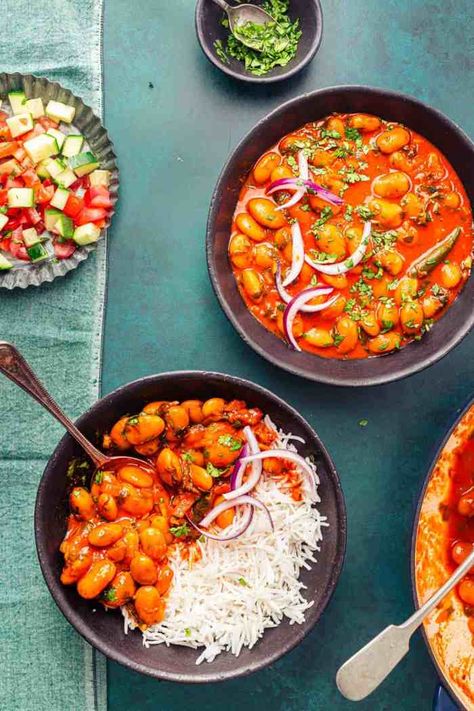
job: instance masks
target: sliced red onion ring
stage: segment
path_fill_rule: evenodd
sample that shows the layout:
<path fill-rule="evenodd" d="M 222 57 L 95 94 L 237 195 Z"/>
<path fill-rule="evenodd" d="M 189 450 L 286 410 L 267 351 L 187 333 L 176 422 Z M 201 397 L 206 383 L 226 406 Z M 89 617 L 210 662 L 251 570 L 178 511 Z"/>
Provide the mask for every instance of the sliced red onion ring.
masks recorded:
<path fill-rule="evenodd" d="M 325 289 L 315 288 L 310 288 L 303 291 L 295 297 L 286 307 L 283 317 L 283 325 L 286 337 L 295 350 L 300 351 L 302 350 L 298 344 L 293 334 L 293 325 L 295 317 L 298 312 L 304 304 L 318 296 L 326 295 L 332 292 L 332 288 Z M 312 313 L 321 311 L 330 306 L 337 300 L 338 296 L 337 294 L 327 301 L 310 307 Z"/>
<path fill-rule="evenodd" d="M 246 467 L 241 463 L 241 459 L 251 453 L 252 453 L 247 443 L 242 448 L 238 458 L 235 463 L 230 478 L 230 482 L 231 490 L 235 490 L 240 484 Z"/>
<path fill-rule="evenodd" d="M 295 184 L 294 182 L 286 185 L 291 189 L 293 189 L 293 185 L 296 191 L 290 200 L 276 208 L 279 211 L 294 206 L 304 197 L 307 188 L 304 182 L 309 179 L 309 167 L 307 158 L 303 150 L 300 150 L 297 157 L 299 170 L 299 177 Z M 271 195 L 271 192 L 267 193 Z"/>
<path fill-rule="evenodd" d="M 305 180 L 305 181 L 309 179 L 309 169 L 308 160 L 304 150 L 300 150 L 297 157 L 299 170 L 299 175 L 300 179 Z"/>
<path fill-rule="evenodd" d="M 246 482 L 242 485 L 243 476 L 246 468 L 246 464 L 242 464 L 236 477 L 234 482 L 236 486 L 231 486 L 231 491 L 224 494 L 223 497 L 227 500 L 232 500 L 252 490 L 256 485 L 260 479 L 262 472 L 262 466 L 261 462 L 257 461 L 252 464 L 252 470 Z M 240 458 L 241 459 L 246 456 L 258 453 L 260 449 L 258 442 L 251 428 L 247 426 L 242 430 L 247 440 L 247 453 Z"/>
<path fill-rule="evenodd" d="M 292 263 L 289 271 L 282 283 L 283 287 L 285 287 L 292 283 L 299 275 L 304 265 L 305 254 L 305 250 L 303 238 L 299 224 L 296 220 L 291 226 L 292 242 Z"/>
<path fill-rule="evenodd" d="M 308 482 L 310 486 L 313 497 L 317 494 L 315 477 L 313 471 L 310 466 L 303 457 L 295 452 L 289 450 L 271 449 L 256 454 L 252 454 L 244 458 L 243 459 L 244 464 L 249 464 L 255 461 L 262 460 L 269 458 L 276 458 L 290 461 L 298 465 L 308 477 Z"/>
<path fill-rule="evenodd" d="M 219 535 L 210 533 L 191 520 L 190 516 L 186 516 L 189 523 L 202 535 L 213 540 L 223 542 L 232 540 L 237 538 L 244 534 L 248 529 L 253 518 L 254 510 L 253 506 L 246 506 L 246 510 L 242 515 L 240 525 L 237 530 L 227 534 Z"/>
<path fill-rule="evenodd" d="M 245 504 L 265 511 L 269 519 L 273 531 L 274 528 L 273 523 L 270 513 L 265 505 L 257 499 L 247 495 L 243 495 L 230 501 L 224 501 L 213 508 L 200 522 L 199 526 L 202 528 L 208 528 L 211 523 L 222 513 L 231 508 Z M 251 457 L 258 457 L 258 452 L 257 454 L 249 455 Z M 244 458 L 248 460 L 249 457 Z M 245 463 L 250 463 L 249 461 Z"/>
<path fill-rule="evenodd" d="M 310 180 L 306 181 L 307 189 L 315 193 L 319 197 L 327 202 L 336 206 L 343 205 L 344 201 L 341 197 L 329 191 L 318 184 Z"/>
<path fill-rule="evenodd" d="M 295 297 L 288 292 L 283 286 L 281 278 L 281 267 L 279 262 L 277 262 L 277 267 L 275 277 L 276 287 L 279 295 L 283 302 L 290 303 Z M 308 313 L 314 312 L 315 306 L 302 306 L 300 309 L 301 312 Z M 332 286 L 327 288 L 321 289 L 319 295 L 329 295 L 333 290 Z M 319 308 L 315 309 L 319 311 Z"/>
<path fill-rule="evenodd" d="M 306 254 L 305 261 L 312 267 L 323 274 L 332 275 L 339 275 L 347 272 L 360 263 L 364 256 L 368 247 L 371 230 L 371 221 L 365 222 L 362 238 L 359 245 L 352 255 L 342 262 L 331 264 L 320 263 L 312 260 Z"/>

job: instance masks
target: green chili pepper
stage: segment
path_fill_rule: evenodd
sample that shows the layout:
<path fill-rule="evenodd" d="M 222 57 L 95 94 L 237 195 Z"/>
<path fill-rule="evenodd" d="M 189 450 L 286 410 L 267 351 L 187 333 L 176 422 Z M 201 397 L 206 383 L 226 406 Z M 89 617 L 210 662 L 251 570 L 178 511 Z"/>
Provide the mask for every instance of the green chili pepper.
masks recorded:
<path fill-rule="evenodd" d="M 451 250 L 461 233 L 461 228 L 457 227 L 440 242 L 428 250 L 413 262 L 407 271 L 407 276 L 414 277 L 424 278 L 438 265 L 439 265 Z"/>

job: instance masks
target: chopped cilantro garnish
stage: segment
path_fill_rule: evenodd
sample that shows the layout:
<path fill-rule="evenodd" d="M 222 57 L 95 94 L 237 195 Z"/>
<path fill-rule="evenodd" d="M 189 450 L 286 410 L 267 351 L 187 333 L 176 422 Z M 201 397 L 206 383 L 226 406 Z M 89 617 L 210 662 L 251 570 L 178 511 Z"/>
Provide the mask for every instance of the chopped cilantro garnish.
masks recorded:
<path fill-rule="evenodd" d="M 172 527 L 169 529 L 173 536 L 178 537 L 176 538 L 184 537 L 188 536 L 191 530 L 188 524 L 184 523 L 180 525 Z"/>
<path fill-rule="evenodd" d="M 366 419 L 361 419 L 358 424 L 359 424 L 360 427 L 366 427 L 368 424 L 368 420 Z"/>
<path fill-rule="evenodd" d="M 242 586 L 246 587 L 250 587 L 248 583 L 245 579 L 246 578 L 240 577 L 238 580 L 239 584 Z"/>
<path fill-rule="evenodd" d="M 346 127 L 345 130 L 345 137 L 349 140 L 358 141 L 356 140 L 361 140 L 361 135 L 358 129 L 350 127 Z"/>
<path fill-rule="evenodd" d="M 181 455 L 182 459 L 188 462 L 192 462 L 191 463 L 194 461 L 193 455 L 189 452 L 183 452 Z"/>
<path fill-rule="evenodd" d="M 263 24 L 248 22 L 238 26 L 235 30 L 235 35 L 230 34 L 224 45 L 219 39 L 214 44 L 217 57 L 228 64 L 229 56 L 244 63 L 245 69 L 256 76 L 263 76 L 276 66 L 285 66 L 295 57 L 302 32 L 299 27 L 299 19 L 292 22 L 287 14 L 290 0 L 265 0 L 262 6 L 276 21 Z M 251 43 L 254 48 L 247 47 L 239 39 L 239 35 L 242 40 Z M 228 19 L 224 18 L 222 25 L 228 27 Z"/>
<path fill-rule="evenodd" d="M 116 590 L 114 587 L 109 587 L 104 591 L 102 596 L 105 601 L 109 602 L 113 602 L 117 599 Z"/>
<path fill-rule="evenodd" d="M 102 470 L 98 470 L 95 475 L 94 480 L 95 483 L 100 484 L 102 483 L 103 479 L 104 473 Z"/>
<path fill-rule="evenodd" d="M 236 439 L 229 435 L 221 435 L 218 439 L 218 443 L 229 448 L 232 451 L 237 451 L 242 448 L 242 444 L 241 440 Z"/>
<path fill-rule="evenodd" d="M 334 130 L 321 129 L 320 136 L 321 134 L 321 138 L 325 138 L 340 139 L 341 135 L 338 131 Z"/>
<path fill-rule="evenodd" d="M 353 212 L 354 209 L 352 205 L 346 204 L 345 210 L 344 213 L 344 219 L 349 222 L 352 220 L 352 216 Z"/>
<path fill-rule="evenodd" d="M 226 469 L 220 469 L 216 467 L 210 462 L 208 462 L 206 468 L 207 473 L 212 477 L 214 478 L 218 478 L 222 476 L 224 472 L 225 474 Z"/>
<path fill-rule="evenodd" d="M 362 220 L 367 221 L 373 218 L 374 214 L 367 206 L 363 205 L 360 205 L 355 208 L 355 212 L 360 216 Z"/>
<path fill-rule="evenodd" d="M 189 628 L 185 628 L 184 632 L 186 637 L 190 637 L 191 635 L 191 629 Z"/>
<path fill-rule="evenodd" d="M 311 229 L 312 233 L 322 227 L 333 215 L 333 210 L 327 206 L 322 209 L 319 219 L 314 222 Z"/>

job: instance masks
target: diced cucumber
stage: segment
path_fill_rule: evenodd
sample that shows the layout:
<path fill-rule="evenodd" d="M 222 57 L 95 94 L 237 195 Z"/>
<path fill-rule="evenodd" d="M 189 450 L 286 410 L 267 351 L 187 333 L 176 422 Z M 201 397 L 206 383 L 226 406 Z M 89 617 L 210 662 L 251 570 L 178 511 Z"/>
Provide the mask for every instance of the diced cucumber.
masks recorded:
<path fill-rule="evenodd" d="M 0 231 L 4 228 L 7 223 L 9 219 L 7 215 L 3 214 L 0 214 Z"/>
<path fill-rule="evenodd" d="M 5 271 L 10 269 L 14 266 L 13 265 L 7 258 L 0 254 L 0 271 Z"/>
<path fill-rule="evenodd" d="M 56 183 L 56 184 L 62 187 L 67 188 L 75 182 L 77 181 L 77 177 L 71 169 L 67 168 L 53 179 Z"/>
<path fill-rule="evenodd" d="M 61 147 L 62 148 L 66 138 L 66 136 L 63 132 L 59 130 L 54 128 L 50 128 L 46 133 L 54 137 L 56 141 L 58 146 L 58 150 L 61 151 Z"/>
<path fill-rule="evenodd" d="M 47 231 L 51 232 L 53 229 L 58 219 L 62 214 L 58 209 L 53 209 L 47 208 L 44 213 L 45 221 L 45 226 Z"/>
<path fill-rule="evenodd" d="M 31 113 L 20 113 L 6 119 L 7 124 L 12 137 L 15 138 L 28 132 L 33 129 L 33 119 Z"/>
<path fill-rule="evenodd" d="M 43 102 L 41 98 L 33 98 L 35 99 L 30 99 L 26 101 L 24 107 L 27 112 L 30 112 L 33 118 L 37 119 L 44 115 L 44 107 Z"/>
<path fill-rule="evenodd" d="M 89 174 L 99 167 L 99 163 L 93 153 L 86 151 L 88 152 L 83 152 L 71 157 L 69 160 L 69 166 L 75 173 L 79 177 Z"/>
<path fill-rule="evenodd" d="M 39 163 L 36 167 L 36 172 L 38 176 L 39 177 L 44 179 L 45 178 L 49 178 L 50 174 L 47 168 L 47 165 L 50 159 L 51 158 L 47 158 Z"/>
<path fill-rule="evenodd" d="M 71 157 L 80 153 L 82 146 L 84 142 L 84 137 L 79 134 L 75 135 L 70 133 L 65 139 L 64 144 L 62 148 L 62 154 L 67 157 Z"/>
<path fill-rule="evenodd" d="M 40 242 L 40 239 L 35 228 L 31 227 L 33 228 L 24 229 L 22 234 L 24 243 L 27 248 L 31 247 L 36 244 Z"/>
<path fill-rule="evenodd" d="M 63 160 L 59 158 L 50 158 L 46 164 L 46 168 L 53 179 L 55 178 L 65 170 L 66 166 Z"/>
<path fill-rule="evenodd" d="M 108 187 L 110 180 L 110 171 L 98 169 L 92 172 L 89 176 L 89 181 L 92 186 L 101 186 Z"/>
<path fill-rule="evenodd" d="M 60 235 L 65 239 L 69 239 L 73 237 L 74 233 L 74 227 L 73 222 L 71 218 L 61 213 L 52 230 Z"/>
<path fill-rule="evenodd" d="M 95 242 L 99 239 L 101 231 L 99 227 L 93 223 L 88 223 L 77 227 L 74 232 L 73 238 L 76 243 L 81 246 L 84 246 Z"/>
<path fill-rule="evenodd" d="M 67 105 L 61 102 L 50 100 L 46 107 L 46 115 L 56 121 L 62 121 L 65 123 L 72 123 L 75 113 L 75 107 Z"/>
<path fill-rule="evenodd" d="M 43 245 L 39 242 L 32 246 L 27 248 L 27 252 L 32 262 L 37 262 L 49 258 L 49 254 Z"/>
<path fill-rule="evenodd" d="M 51 206 L 60 210 L 63 210 L 67 202 L 68 198 L 70 194 L 69 190 L 59 186 L 56 190 L 54 195 L 50 203 Z"/>
<path fill-rule="evenodd" d="M 38 163 L 54 155 L 59 152 L 59 149 L 55 137 L 45 133 L 34 137 L 24 142 L 23 146 L 29 157 L 34 163 Z"/>
<path fill-rule="evenodd" d="M 8 93 L 8 97 L 12 110 L 14 114 L 22 114 L 25 110 L 26 96 L 23 90 L 16 90 Z"/>
<path fill-rule="evenodd" d="M 30 207 L 34 207 L 34 192 L 32 188 L 9 188 L 8 191 L 8 204 L 10 208 Z"/>

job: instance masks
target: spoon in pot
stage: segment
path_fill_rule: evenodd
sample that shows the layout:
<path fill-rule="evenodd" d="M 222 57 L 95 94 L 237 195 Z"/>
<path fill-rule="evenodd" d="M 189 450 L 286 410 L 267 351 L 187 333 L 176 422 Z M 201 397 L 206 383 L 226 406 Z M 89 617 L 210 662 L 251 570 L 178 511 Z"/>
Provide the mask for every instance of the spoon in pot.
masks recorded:
<path fill-rule="evenodd" d="M 336 675 L 336 683 L 341 694 L 348 699 L 354 701 L 362 700 L 375 690 L 408 652 L 410 638 L 426 617 L 460 581 L 474 565 L 474 549 L 447 581 L 426 603 L 400 626 L 391 625 L 386 628 L 341 666 Z"/>
<path fill-rule="evenodd" d="M 149 463 L 134 457 L 126 456 L 118 456 L 110 457 L 103 454 L 87 439 L 67 416 L 49 394 L 18 350 L 10 343 L 0 341 L 0 371 L 6 376 L 30 395 L 63 425 L 70 434 L 86 452 L 94 464 L 96 471 L 100 469 L 116 470 L 127 465 L 136 466 L 151 473 L 155 471 Z"/>
<path fill-rule="evenodd" d="M 249 23 L 260 25 L 277 22 L 268 12 L 257 6 L 252 4 L 243 4 L 237 7 L 233 7 L 224 0 L 212 0 L 226 12 L 229 22 L 229 28 L 232 34 L 243 44 L 254 50 L 261 51 L 262 47 L 261 41 L 257 36 L 253 37 L 245 35 L 239 31 L 239 27 Z M 279 49 L 283 49 L 289 41 L 282 37 L 279 42 Z"/>

